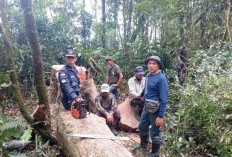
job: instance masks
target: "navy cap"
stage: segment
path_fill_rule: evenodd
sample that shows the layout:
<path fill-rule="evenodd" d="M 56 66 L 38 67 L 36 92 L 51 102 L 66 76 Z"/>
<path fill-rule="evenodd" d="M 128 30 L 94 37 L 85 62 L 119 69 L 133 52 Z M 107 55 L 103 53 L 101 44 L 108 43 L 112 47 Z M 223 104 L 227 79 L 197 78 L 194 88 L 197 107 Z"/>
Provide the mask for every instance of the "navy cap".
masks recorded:
<path fill-rule="evenodd" d="M 144 74 L 144 70 L 142 66 L 137 66 L 135 69 L 135 73 L 138 74 Z"/>
<path fill-rule="evenodd" d="M 156 56 L 152 56 L 148 58 L 143 62 L 146 64 L 148 64 L 149 61 L 152 60 L 156 61 L 159 65 L 159 68 L 162 68 L 162 63 L 160 57 Z"/>
<path fill-rule="evenodd" d="M 65 53 L 65 57 L 69 57 L 68 56 L 72 57 L 76 57 L 76 51 L 75 51 L 71 49 L 67 49 Z"/>
<path fill-rule="evenodd" d="M 114 62 L 114 58 L 109 56 L 106 58 L 106 62 L 109 60 L 113 60 Z"/>

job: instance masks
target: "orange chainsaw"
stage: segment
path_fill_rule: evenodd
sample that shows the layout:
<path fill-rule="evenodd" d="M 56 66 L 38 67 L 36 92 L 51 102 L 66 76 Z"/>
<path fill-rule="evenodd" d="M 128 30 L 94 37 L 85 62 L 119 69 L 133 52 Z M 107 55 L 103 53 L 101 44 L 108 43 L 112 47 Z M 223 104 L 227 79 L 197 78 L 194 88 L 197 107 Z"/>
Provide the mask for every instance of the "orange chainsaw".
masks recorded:
<path fill-rule="evenodd" d="M 87 111 L 89 111 L 89 101 L 85 99 L 83 101 L 79 102 L 73 101 L 71 104 L 71 112 L 72 116 L 78 119 L 81 119 L 86 117 L 87 115 Z"/>

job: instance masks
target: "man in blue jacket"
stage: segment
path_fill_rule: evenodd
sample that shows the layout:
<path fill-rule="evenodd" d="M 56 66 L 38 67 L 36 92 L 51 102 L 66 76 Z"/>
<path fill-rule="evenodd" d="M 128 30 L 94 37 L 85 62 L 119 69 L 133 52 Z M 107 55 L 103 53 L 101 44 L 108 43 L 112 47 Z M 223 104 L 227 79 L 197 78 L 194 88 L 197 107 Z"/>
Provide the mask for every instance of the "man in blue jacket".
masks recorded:
<path fill-rule="evenodd" d="M 163 125 L 164 121 L 163 119 L 166 107 L 168 94 L 168 83 L 166 77 L 161 73 L 159 69 L 162 68 L 162 63 L 159 57 L 157 56 L 151 56 L 151 57 L 145 60 L 145 64 L 147 64 L 149 72 L 146 76 L 146 81 L 144 89 L 139 97 L 143 96 L 144 98 L 145 103 L 147 98 L 153 101 L 159 102 L 160 104 L 158 111 L 154 113 L 148 111 L 144 105 L 144 107 L 142 113 L 140 122 L 139 127 L 138 125 L 141 141 L 141 146 L 143 149 L 147 149 L 148 140 L 149 134 L 149 125 L 153 126 L 152 127 L 150 131 L 152 142 L 152 151 L 149 155 L 149 157 L 159 157 L 159 153 L 160 145 L 162 140 L 161 129 L 162 124 Z"/>
<path fill-rule="evenodd" d="M 74 50 L 68 49 L 65 53 L 64 59 L 66 63 L 66 65 L 60 70 L 58 75 L 61 89 L 62 93 L 62 98 L 61 96 L 63 107 L 64 105 L 65 110 L 70 110 L 71 106 L 71 102 L 74 101 L 79 102 L 83 100 L 77 95 L 79 95 L 80 87 L 79 88 L 80 81 L 78 76 L 77 73 L 78 72 L 75 66 L 75 62 L 77 61 L 76 53 Z"/>

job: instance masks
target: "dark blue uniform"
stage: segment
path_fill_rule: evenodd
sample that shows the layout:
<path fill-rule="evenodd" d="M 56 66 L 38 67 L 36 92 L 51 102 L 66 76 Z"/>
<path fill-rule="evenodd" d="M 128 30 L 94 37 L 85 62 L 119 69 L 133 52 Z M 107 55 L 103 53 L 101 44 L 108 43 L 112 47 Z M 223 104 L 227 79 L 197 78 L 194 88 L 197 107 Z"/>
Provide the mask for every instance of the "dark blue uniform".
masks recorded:
<path fill-rule="evenodd" d="M 62 94 L 62 103 L 64 107 L 66 110 L 70 110 L 71 105 L 70 104 L 73 100 L 77 99 L 79 94 L 80 89 L 79 85 L 80 83 L 78 75 L 77 77 L 77 72 L 78 72 L 75 66 L 73 71 L 68 65 L 66 65 L 60 70 L 58 75 L 61 88 Z"/>

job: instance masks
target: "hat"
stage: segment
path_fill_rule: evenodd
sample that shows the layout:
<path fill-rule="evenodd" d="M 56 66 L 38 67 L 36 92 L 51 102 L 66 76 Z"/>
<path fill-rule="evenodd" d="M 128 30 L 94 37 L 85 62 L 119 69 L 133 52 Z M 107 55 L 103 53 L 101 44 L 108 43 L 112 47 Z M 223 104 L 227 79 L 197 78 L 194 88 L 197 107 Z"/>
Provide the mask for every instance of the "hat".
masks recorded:
<path fill-rule="evenodd" d="M 75 51 L 71 49 L 67 49 L 65 53 L 65 57 L 69 57 L 68 56 L 72 57 L 76 57 L 76 51 Z"/>
<path fill-rule="evenodd" d="M 143 75 L 144 74 L 144 70 L 142 66 L 137 66 L 135 69 L 135 73 L 138 74 L 142 74 Z"/>
<path fill-rule="evenodd" d="M 113 60 L 114 62 L 114 58 L 109 56 L 106 58 L 106 62 L 109 60 Z"/>
<path fill-rule="evenodd" d="M 101 87 L 101 92 L 109 92 L 110 90 L 110 88 L 108 84 L 102 84 Z"/>
<path fill-rule="evenodd" d="M 159 65 L 159 68 L 162 68 L 162 63 L 160 57 L 156 56 L 152 56 L 148 58 L 144 61 L 145 64 L 149 64 L 147 63 L 151 60 L 153 60 L 159 63 L 160 67 Z"/>

